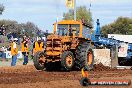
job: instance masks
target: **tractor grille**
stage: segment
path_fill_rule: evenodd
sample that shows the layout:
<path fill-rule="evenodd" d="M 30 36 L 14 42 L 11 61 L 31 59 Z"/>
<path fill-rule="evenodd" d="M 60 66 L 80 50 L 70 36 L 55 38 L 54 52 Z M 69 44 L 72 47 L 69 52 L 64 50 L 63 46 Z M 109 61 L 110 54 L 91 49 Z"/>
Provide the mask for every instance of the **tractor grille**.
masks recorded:
<path fill-rule="evenodd" d="M 57 38 L 58 39 L 56 39 L 50 38 L 52 39 L 47 39 L 46 52 L 47 55 L 50 56 L 56 56 L 61 54 L 61 49 L 62 51 L 61 44 L 61 40 Z"/>

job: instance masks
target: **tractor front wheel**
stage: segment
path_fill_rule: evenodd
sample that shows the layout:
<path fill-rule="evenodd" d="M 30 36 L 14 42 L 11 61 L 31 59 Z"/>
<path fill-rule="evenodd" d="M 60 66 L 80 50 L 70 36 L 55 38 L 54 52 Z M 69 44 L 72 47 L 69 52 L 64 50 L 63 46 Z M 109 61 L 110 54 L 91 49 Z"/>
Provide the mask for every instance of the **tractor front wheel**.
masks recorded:
<path fill-rule="evenodd" d="M 37 52 L 35 55 L 33 60 L 35 68 L 38 70 L 43 70 L 45 67 L 45 53 L 43 52 Z"/>
<path fill-rule="evenodd" d="M 64 70 L 69 71 L 71 70 L 74 64 L 74 57 L 72 52 L 70 51 L 64 51 L 62 55 L 61 56 L 61 66 L 62 66 Z"/>

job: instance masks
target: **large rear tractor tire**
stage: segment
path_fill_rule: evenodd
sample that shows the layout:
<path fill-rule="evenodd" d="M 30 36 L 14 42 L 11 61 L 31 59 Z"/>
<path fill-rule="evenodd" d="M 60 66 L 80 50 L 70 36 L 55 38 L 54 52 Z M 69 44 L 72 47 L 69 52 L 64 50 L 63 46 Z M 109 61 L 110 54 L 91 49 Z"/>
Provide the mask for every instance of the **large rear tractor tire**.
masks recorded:
<path fill-rule="evenodd" d="M 38 70 L 44 70 L 45 66 L 45 53 L 43 52 L 37 52 L 35 55 L 33 60 L 35 68 Z"/>
<path fill-rule="evenodd" d="M 69 71 L 71 70 L 74 64 L 74 56 L 72 52 L 70 51 L 64 51 L 62 55 L 61 56 L 61 65 L 64 70 Z"/>
<path fill-rule="evenodd" d="M 94 64 L 94 55 L 93 48 L 90 46 L 92 45 L 86 42 L 82 44 L 81 44 L 77 47 L 76 54 L 75 67 L 79 70 L 86 66 L 90 68 L 88 69 L 92 69 Z"/>

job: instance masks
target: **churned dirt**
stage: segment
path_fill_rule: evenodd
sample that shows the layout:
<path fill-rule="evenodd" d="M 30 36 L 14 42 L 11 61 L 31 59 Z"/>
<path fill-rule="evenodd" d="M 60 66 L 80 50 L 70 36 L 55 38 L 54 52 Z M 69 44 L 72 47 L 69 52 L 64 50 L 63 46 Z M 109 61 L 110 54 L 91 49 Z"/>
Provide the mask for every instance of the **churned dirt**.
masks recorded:
<path fill-rule="evenodd" d="M 95 64 L 93 70 L 91 71 L 116 71 L 117 69 L 115 68 L 111 68 L 107 66 L 105 66 L 101 63 L 100 63 L 96 65 Z"/>
<path fill-rule="evenodd" d="M 69 72 L 55 71 L 50 72 L 46 71 L 37 71 L 34 67 L 33 65 L 22 66 L 21 64 L 21 66 L 9 67 L 0 67 L 0 88 L 82 88 L 82 86 L 80 84 L 81 75 L 81 71 L 73 71 Z M 132 70 L 126 70 L 128 69 L 122 70 L 112 69 L 108 67 L 102 66 L 104 65 L 99 64 L 99 65 L 94 66 L 94 70 L 90 71 L 89 74 L 89 78 L 92 79 L 128 79 L 132 80 Z M 87 88 L 132 88 L 132 85 L 128 86 L 90 86 Z"/>

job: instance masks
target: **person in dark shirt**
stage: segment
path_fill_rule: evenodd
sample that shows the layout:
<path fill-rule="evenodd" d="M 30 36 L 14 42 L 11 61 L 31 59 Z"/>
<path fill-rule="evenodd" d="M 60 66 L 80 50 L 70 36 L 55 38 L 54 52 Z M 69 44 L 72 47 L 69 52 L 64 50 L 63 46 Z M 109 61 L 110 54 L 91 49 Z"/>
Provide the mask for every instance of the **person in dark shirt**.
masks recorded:
<path fill-rule="evenodd" d="M 0 35 L 6 36 L 4 35 L 6 35 L 5 32 L 5 26 L 3 25 L 1 25 L 0 30 Z"/>
<path fill-rule="evenodd" d="M 23 39 L 21 46 L 21 50 L 23 55 L 24 55 L 24 60 L 23 65 L 27 65 L 28 61 L 29 50 L 28 47 L 29 49 L 27 38 L 26 40 L 26 36 L 24 36 Z"/>

